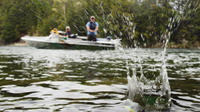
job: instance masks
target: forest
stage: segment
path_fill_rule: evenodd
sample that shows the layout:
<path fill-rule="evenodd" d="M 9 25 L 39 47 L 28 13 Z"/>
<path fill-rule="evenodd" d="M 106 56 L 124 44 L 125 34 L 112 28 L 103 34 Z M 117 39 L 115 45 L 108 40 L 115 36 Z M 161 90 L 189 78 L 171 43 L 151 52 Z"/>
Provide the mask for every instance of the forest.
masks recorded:
<path fill-rule="evenodd" d="M 90 16 L 95 16 L 97 21 L 99 25 L 98 37 L 112 36 L 112 38 L 121 38 L 123 46 L 131 47 L 154 48 L 158 47 L 162 47 L 165 36 L 162 36 L 166 33 L 170 33 L 170 37 L 169 48 L 200 48 L 200 5 L 198 0 L 0 0 L 0 45 L 13 44 L 11 43 L 19 42 L 21 37 L 25 35 L 36 35 L 44 36 L 49 35 L 50 30 L 57 28 L 64 31 L 66 26 L 70 26 L 73 33 L 77 33 L 77 34 L 82 36 L 86 36 L 86 29 L 85 25 L 89 20 Z"/>

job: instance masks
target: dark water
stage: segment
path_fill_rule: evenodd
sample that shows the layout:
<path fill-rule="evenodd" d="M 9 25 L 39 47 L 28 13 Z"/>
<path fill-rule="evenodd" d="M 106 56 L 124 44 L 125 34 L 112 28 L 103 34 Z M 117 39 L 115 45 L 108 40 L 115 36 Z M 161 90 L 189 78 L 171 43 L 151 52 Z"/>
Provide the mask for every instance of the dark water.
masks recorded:
<path fill-rule="evenodd" d="M 159 72 L 161 64 L 161 49 L 144 49 L 140 50 L 128 49 L 126 50 L 127 54 L 125 55 L 119 51 L 97 51 L 75 50 L 53 50 L 37 49 L 30 47 L 0 47 L 0 111 L 5 112 L 20 112 L 24 111 L 29 112 L 53 112 L 51 111 L 60 112 L 128 112 L 127 107 L 137 108 L 137 105 L 127 100 L 127 77 L 126 62 L 130 57 L 134 60 L 137 60 L 139 56 L 143 67 L 143 71 L 146 77 L 156 74 Z M 167 57 L 167 69 L 169 77 L 169 80 L 172 92 L 172 105 L 169 111 L 176 112 L 200 112 L 200 50 L 174 49 L 169 49 Z"/>

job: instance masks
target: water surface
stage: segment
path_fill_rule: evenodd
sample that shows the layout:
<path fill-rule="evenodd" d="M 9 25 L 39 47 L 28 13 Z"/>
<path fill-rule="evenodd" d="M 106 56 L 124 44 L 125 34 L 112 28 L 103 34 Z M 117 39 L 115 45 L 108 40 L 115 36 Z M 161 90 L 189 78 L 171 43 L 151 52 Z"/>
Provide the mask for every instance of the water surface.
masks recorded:
<path fill-rule="evenodd" d="M 125 49 L 125 54 L 118 50 L 98 51 L 76 50 L 61 50 L 39 49 L 28 47 L 14 47 L 11 46 L 7 47 L 0 47 L 0 111 L 5 112 L 19 112 L 23 111 L 32 112 L 50 112 L 54 111 L 63 112 L 128 112 L 125 106 L 136 108 L 137 105 L 127 100 L 127 78 L 126 61 L 131 59 L 133 64 L 138 62 L 138 58 L 140 58 L 144 73 L 146 77 L 159 74 L 161 63 L 161 53 L 162 49 L 142 49 L 138 50 L 130 49 Z M 200 111 L 200 50 L 178 49 L 168 49 L 167 58 L 167 68 L 172 94 L 172 105 L 169 111 L 176 112 L 196 112 Z"/>

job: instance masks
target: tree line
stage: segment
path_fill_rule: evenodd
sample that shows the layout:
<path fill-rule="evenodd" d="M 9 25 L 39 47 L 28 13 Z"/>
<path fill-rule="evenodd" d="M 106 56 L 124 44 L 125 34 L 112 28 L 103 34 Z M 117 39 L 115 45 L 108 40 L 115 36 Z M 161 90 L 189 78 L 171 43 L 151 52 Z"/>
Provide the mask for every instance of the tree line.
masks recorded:
<path fill-rule="evenodd" d="M 85 26 L 88 21 L 90 16 L 92 15 L 96 17 L 96 20 L 100 25 L 98 33 L 98 37 L 102 37 L 111 36 L 114 38 L 118 38 L 122 39 L 122 45 L 130 47 L 161 47 L 164 39 L 163 34 L 167 32 L 171 32 L 171 37 L 169 45 L 170 47 L 191 48 L 200 47 L 200 8 L 199 1 L 193 0 L 0 0 L 0 44 L 9 44 L 14 42 L 18 42 L 22 36 L 27 35 L 49 35 L 50 29 L 57 28 L 64 31 L 66 26 L 70 26 L 73 33 L 77 33 L 80 35 L 86 35 L 86 30 Z"/>

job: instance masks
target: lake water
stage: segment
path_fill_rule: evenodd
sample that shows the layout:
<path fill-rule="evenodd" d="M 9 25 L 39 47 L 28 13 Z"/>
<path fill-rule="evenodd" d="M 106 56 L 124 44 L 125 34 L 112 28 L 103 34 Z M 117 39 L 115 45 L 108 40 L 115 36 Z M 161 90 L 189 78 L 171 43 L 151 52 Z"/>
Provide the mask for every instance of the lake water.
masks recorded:
<path fill-rule="evenodd" d="M 142 49 L 138 50 L 130 49 L 125 50 L 126 54 L 118 50 L 98 51 L 76 50 L 61 50 L 39 49 L 28 47 L 21 47 L 10 46 L 6 47 L 0 47 L 0 111 L 5 112 L 53 112 L 51 111 L 58 112 L 128 112 L 127 107 L 132 107 L 137 109 L 137 104 L 127 100 L 128 87 L 127 84 L 127 77 L 126 60 L 130 60 L 130 58 L 137 60 L 138 56 L 141 60 L 141 64 L 143 68 L 143 72 L 146 77 L 159 73 L 161 65 L 161 54 L 162 49 Z M 200 112 L 200 50 L 178 49 L 168 49 L 167 58 L 167 68 L 172 95 L 171 93 L 172 101 L 170 111 L 175 112 Z M 132 63 L 138 63 L 133 61 Z"/>

